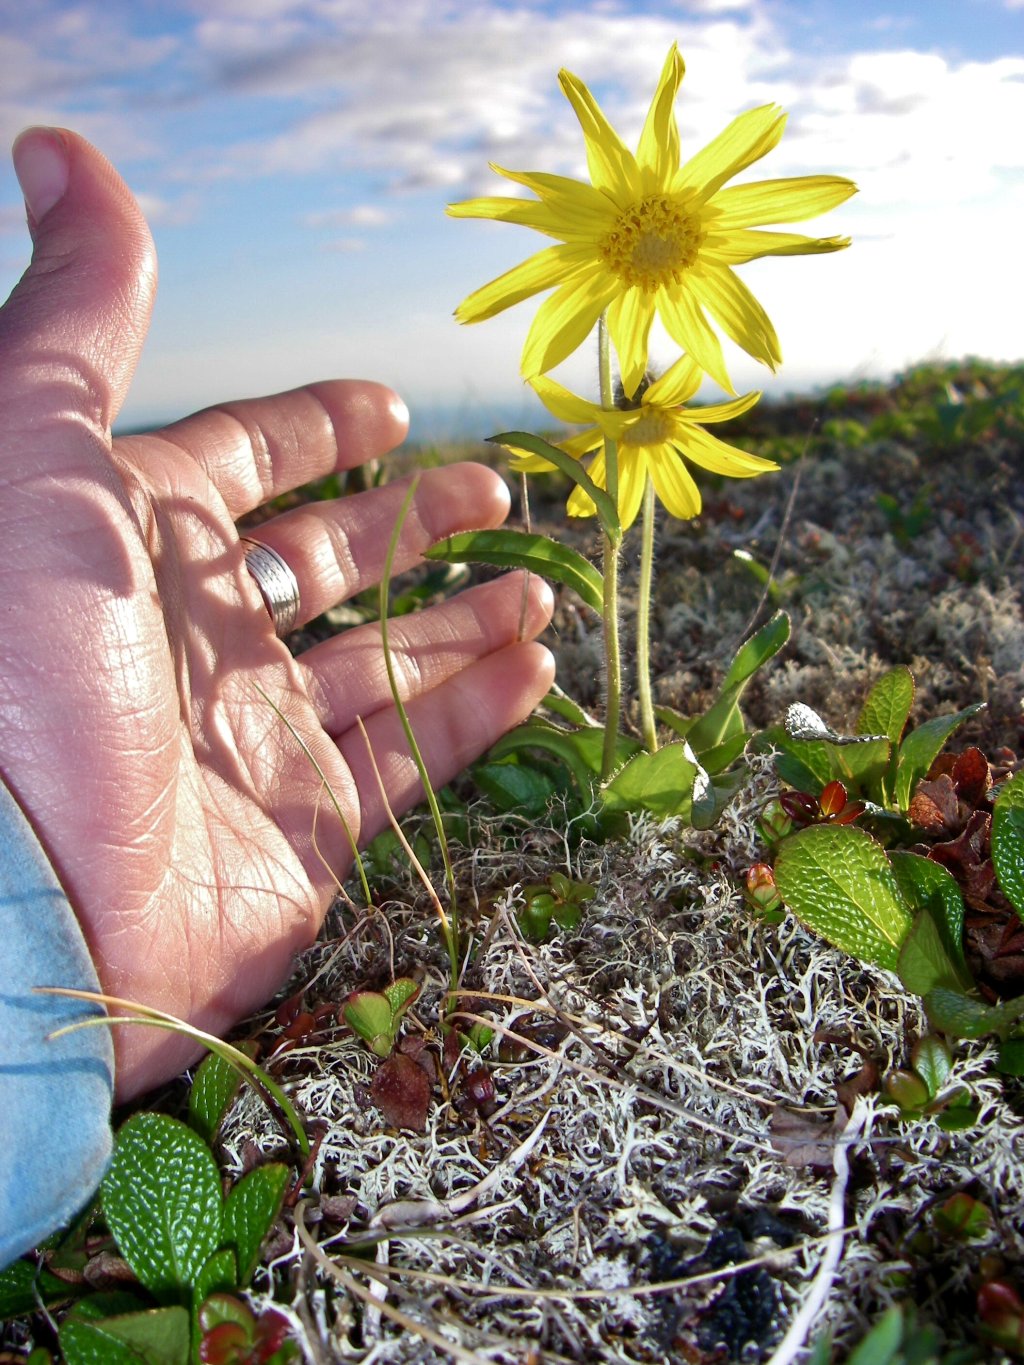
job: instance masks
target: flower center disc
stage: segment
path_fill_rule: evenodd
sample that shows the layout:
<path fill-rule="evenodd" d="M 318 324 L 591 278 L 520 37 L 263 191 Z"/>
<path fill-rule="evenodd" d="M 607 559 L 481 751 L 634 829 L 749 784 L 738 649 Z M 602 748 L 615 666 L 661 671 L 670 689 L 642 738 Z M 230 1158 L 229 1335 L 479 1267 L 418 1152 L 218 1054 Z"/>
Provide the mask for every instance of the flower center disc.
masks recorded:
<path fill-rule="evenodd" d="M 638 447 L 655 445 L 663 443 L 669 435 L 672 424 L 668 414 L 654 407 L 643 408 L 635 421 L 631 422 L 621 436 L 621 445 Z"/>
<path fill-rule="evenodd" d="M 625 211 L 598 247 L 605 264 L 629 286 L 637 286 L 648 292 L 655 291 L 669 282 L 680 283 L 681 275 L 695 261 L 702 240 L 699 219 L 691 215 L 669 197 L 658 195 L 642 200 Z"/>

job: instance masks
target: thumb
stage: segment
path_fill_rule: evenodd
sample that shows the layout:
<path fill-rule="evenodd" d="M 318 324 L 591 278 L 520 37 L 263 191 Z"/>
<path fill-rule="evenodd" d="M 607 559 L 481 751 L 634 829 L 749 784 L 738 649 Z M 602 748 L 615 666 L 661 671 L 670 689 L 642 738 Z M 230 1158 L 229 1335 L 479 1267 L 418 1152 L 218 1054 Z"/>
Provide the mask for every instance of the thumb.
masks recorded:
<path fill-rule="evenodd" d="M 156 283 L 155 253 L 148 226 L 130 191 L 107 160 L 84 139 L 64 129 L 30 128 L 15 141 L 12 156 L 25 199 L 33 249 L 32 262 L 0 314 L 0 403 L 8 430 L 45 430 L 51 419 L 84 421 L 92 434 L 105 436 L 123 402 L 147 331 Z"/>

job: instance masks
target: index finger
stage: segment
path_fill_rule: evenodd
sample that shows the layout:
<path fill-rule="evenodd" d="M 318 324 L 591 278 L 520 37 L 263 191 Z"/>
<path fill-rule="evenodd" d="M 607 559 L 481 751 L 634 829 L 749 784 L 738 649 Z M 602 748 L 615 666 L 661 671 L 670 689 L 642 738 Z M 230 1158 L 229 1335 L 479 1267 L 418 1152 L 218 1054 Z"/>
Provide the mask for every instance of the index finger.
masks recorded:
<path fill-rule="evenodd" d="M 143 461 L 159 457 L 159 442 L 164 441 L 190 456 L 203 468 L 236 520 L 276 496 L 337 470 L 347 470 L 381 456 L 400 444 L 408 430 L 408 412 L 402 400 L 387 386 L 364 380 L 335 380 L 316 383 L 268 397 L 228 402 L 203 410 L 143 438 L 128 438 L 124 453 Z"/>

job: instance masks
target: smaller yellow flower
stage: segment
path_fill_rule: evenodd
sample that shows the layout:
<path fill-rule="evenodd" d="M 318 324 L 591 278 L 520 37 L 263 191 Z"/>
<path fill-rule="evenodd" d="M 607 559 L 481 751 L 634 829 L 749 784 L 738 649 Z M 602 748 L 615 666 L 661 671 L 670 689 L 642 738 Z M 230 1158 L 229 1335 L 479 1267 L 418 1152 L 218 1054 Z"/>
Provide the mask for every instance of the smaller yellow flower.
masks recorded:
<path fill-rule="evenodd" d="M 542 375 L 530 381 L 551 414 L 571 425 L 587 424 L 587 429 L 556 444 L 574 459 L 594 455 L 588 474 L 600 488 L 606 488 L 605 442 L 612 439 L 617 445 L 618 475 L 618 510 L 623 530 L 635 521 L 649 474 L 657 495 L 672 516 L 686 520 L 700 514 L 701 496 L 684 460 L 726 477 L 747 478 L 780 468 L 775 462 L 753 455 L 728 444 L 704 430 L 704 424 L 727 421 L 750 409 L 761 396 L 757 391 L 728 402 L 690 409 L 684 405 L 697 391 L 704 376 L 700 367 L 688 356 L 683 356 L 643 392 L 637 407 L 607 410 L 582 398 Z M 541 457 L 517 451 L 511 466 L 517 472 L 548 472 L 554 467 Z M 568 500 L 569 516 L 595 515 L 593 500 L 577 486 Z"/>

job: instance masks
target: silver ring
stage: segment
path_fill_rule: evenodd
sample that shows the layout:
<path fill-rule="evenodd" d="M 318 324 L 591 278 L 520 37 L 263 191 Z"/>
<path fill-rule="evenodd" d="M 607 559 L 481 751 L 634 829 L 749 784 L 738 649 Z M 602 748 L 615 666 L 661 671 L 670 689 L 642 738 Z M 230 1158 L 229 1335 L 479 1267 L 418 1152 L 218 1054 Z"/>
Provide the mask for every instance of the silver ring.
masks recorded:
<path fill-rule="evenodd" d="M 287 563 L 275 550 L 255 539 L 242 537 L 246 567 L 256 583 L 273 623 L 277 636 L 282 639 L 293 630 L 298 619 L 300 604 L 300 590 L 295 574 Z"/>

